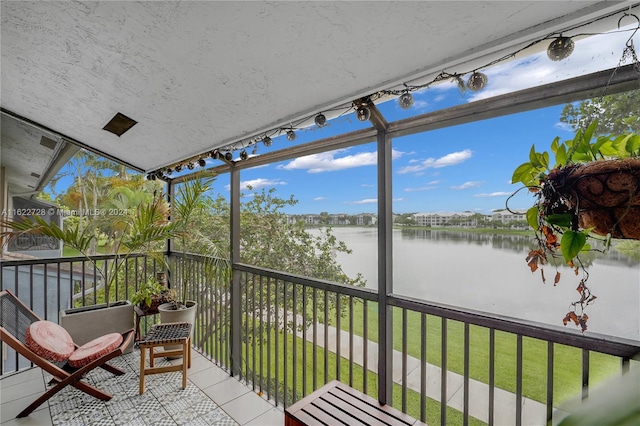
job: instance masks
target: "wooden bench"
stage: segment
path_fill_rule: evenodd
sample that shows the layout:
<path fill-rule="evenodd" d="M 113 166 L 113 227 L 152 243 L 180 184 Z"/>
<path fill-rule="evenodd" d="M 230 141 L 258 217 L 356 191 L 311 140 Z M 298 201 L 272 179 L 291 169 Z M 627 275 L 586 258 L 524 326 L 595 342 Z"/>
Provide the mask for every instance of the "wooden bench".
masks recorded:
<path fill-rule="evenodd" d="M 318 425 L 347 425 L 360 424 L 380 426 L 397 425 L 423 425 L 425 424 L 389 406 L 380 404 L 377 400 L 350 387 L 338 381 L 334 380 L 291 406 L 285 410 L 285 426 Z"/>

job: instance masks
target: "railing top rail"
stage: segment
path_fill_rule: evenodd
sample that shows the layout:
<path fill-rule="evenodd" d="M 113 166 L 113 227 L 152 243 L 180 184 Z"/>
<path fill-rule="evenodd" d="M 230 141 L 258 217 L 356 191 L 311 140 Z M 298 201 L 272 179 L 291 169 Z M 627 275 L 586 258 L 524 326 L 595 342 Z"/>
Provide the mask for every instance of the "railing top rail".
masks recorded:
<path fill-rule="evenodd" d="M 0 267 L 23 266 L 42 264 L 67 263 L 71 262 L 108 260 L 121 256 L 114 254 L 106 254 L 104 255 L 95 255 L 87 257 L 81 256 L 50 258 L 25 259 L 11 260 L 0 259 Z M 139 253 L 128 255 L 129 258 L 144 257 L 146 254 Z"/>
<path fill-rule="evenodd" d="M 590 332 L 583 334 L 578 331 L 557 326 L 477 311 L 470 309 L 462 309 L 444 304 L 415 299 L 408 297 L 396 295 L 389 295 L 389 305 L 397 307 L 476 325 L 551 342 L 589 350 L 630 359 L 634 358 L 640 360 L 640 341 Z"/>
<path fill-rule="evenodd" d="M 329 291 L 373 301 L 377 300 L 377 292 L 371 289 L 346 285 L 326 280 L 314 279 L 298 275 L 249 265 L 240 263 L 235 263 L 232 267 L 237 270 L 252 273 L 307 286 L 323 290 Z"/>

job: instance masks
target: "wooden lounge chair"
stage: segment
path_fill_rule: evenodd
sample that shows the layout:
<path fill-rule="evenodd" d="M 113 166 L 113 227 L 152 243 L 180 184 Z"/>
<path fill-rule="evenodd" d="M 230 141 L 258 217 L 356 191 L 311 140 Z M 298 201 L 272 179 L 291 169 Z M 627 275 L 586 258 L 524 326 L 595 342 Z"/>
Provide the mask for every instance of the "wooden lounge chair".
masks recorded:
<path fill-rule="evenodd" d="M 122 354 L 124 349 L 130 344 L 134 337 L 134 328 L 121 335 L 122 342 L 114 348 L 110 347 L 89 355 L 81 361 L 82 367 L 72 367 L 69 362 L 58 363 L 46 359 L 36 353 L 33 349 L 33 343 L 27 339 L 27 329 L 33 330 L 32 324 L 38 321 L 43 321 L 39 317 L 8 290 L 0 291 L 0 339 L 34 364 L 53 376 L 50 383 L 51 387 L 25 409 L 18 414 L 18 418 L 27 416 L 42 404 L 66 386 L 71 385 L 96 398 L 107 401 L 111 399 L 111 395 L 93 386 L 82 380 L 85 374 L 98 367 L 117 375 L 126 373 L 106 362 Z M 81 347 L 71 343 L 73 353 L 80 353 L 85 354 L 90 349 L 92 341 Z"/>

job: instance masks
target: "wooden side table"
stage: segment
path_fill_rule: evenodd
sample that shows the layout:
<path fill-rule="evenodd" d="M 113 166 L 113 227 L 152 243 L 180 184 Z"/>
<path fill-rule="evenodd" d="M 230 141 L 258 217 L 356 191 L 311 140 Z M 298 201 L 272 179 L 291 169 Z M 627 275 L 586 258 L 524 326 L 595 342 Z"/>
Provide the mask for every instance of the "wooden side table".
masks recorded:
<path fill-rule="evenodd" d="M 377 400 L 350 387 L 338 381 L 334 380 L 291 406 L 285 410 L 285 426 L 320 425 L 353 424 L 379 425 L 427 426 L 421 422 L 387 405 L 380 404 Z"/>
<path fill-rule="evenodd" d="M 185 389 L 187 385 L 187 369 L 191 367 L 191 341 L 190 336 L 192 324 L 188 322 L 181 323 L 170 323 L 153 325 L 143 340 L 139 341 L 140 355 L 140 379 L 139 394 L 143 394 L 145 387 L 145 376 L 151 374 L 155 374 L 178 371 L 182 371 L 182 388 Z M 182 356 L 182 363 L 168 366 L 155 367 L 155 359 L 168 356 Z M 177 344 L 180 348 L 173 350 L 154 351 L 154 347 Z M 149 367 L 146 366 L 146 354 L 147 348 L 149 351 Z"/>

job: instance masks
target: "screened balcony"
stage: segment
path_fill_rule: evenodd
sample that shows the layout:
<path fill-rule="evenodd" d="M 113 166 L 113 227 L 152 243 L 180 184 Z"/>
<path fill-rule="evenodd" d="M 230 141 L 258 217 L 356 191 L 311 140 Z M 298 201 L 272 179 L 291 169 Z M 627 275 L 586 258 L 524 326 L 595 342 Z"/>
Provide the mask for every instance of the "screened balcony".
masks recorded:
<path fill-rule="evenodd" d="M 399 290 L 409 285 L 396 277 L 393 241 L 394 198 L 393 193 L 393 149 L 404 137 L 538 109 L 637 89 L 637 70 L 630 64 L 496 96 L 395 120 L 387 119 L 376 96 L 394 98 L 404 89 L 396 84 L 410 66 L 392 70 L 394 82 L 368 81 L 369 86 L 344 88 L 340 98 L 327 99 L 317 90 L 307 94 L 310 104 L 291 106 L 281 99 L 267 108 L 259 101 L 259 120 L 248 130 L 232 118 L 246 113 L 246 105 L 255 104 L 255 85 L 242 85 L 243 106 L 238 106 L 233 93 L 221 103 L 232 109 L 218 116 L 210 108 L 212 96 L 201 102 L 204 112 L 178 118 L 144 116 L 154 122 L 189 122 L 194 126 L 180 126 L 192 145 L 176 152 L 179 138 L 145 135 L 145 145 L 130 152 L 96 137 L 95 147 L 83 142 L 90 133 L 75 132 L 73 120 L 66 120 L 63 127 L 52 126 L 47 114 L 32 118 L 17 106 L 2 104 L 3 122 L 10 120 L 35 128 L 60 142 L 57 152 L 79 147 L 99 152 L 138 171 L 165 181 L 168 195 L 192 175 L 163 175 L 169 166 L 194 164 L 205 154 L 217 152 L 215 165 L 205 168 L 225 189 L 231 205 L 227 217 L 231 279 L 213 279 L 202 272 L 203 256 L 181 254 L 174 242 L 168 242 L 165 255 L 176 271 L 193 270 L 197 278 L 189 286 L 189 297 L 198 303 L 193 343 L 197 361 L 189 374 L 190 390 L 200 389 L 201 402 L 212 410 L 193 417 L 193 421 L 216 421 L 243 424 L 280 424 L 284 409 L 331 380 L 339 380 L 428 424 L 556 424 L 571 411 L 571 399 L 586 400 L 603 381 L 639 369 L 639 340 L 580 330 L 440 302 L 430 297 L 414 298 Z M 376 278 L 366 287 L 358 287 L 243 261 L 241 207 L 244 176 L 258 168 L 308 156 L 369 144 L 375 154 L 375 170 L 370 176 L 376 191 L 375 256 Z M 10 289 L 44 318 L 58 322 L 58 312 L 71 304 L 93 305 L 100 285 L 86 259 L 70 257 L 46 259 L 1 259 L 0 289 Z M 283 134 L 295 122 L 308 127 L 321 109 L 341 106 L 346 99 L 349 108 L 367 107 L 369 114 L 363 122 L 353 116 L 356 130 L 327 137 L 317 132 L 309 141 L 269 150 L 264 135 L 273 130 Z M 2 360 L 3 423 L 11 421 L 8 413 L 15 413 L 14 396 L 36 393 L 46 381 L 11 350 L 5 350 Z M 501 37 L 500 49 L 490 43 L 474 56 L 474 45 L 455 46 L 455 59 L 446 50 L 419 74 L 422 81 L 444 62 L 486 64 L 485 52 L 496 58 L 504 49 L 513 50 L 513 43 Z M 96 411 L 90 400 L 69 411 L 54 400 L 25 422 L 62 424 L 66 420 L 90 418 Z M 584 11 L 582 16 L 551 21 L 555 30 L 600 14 L 616 21 L 623 8 L 607 5 L 607 11 Z M 214 116 L 222 134 L 212 147 L 202 145 L 197 129 Z M 124 282 L 116 282 L 112 300 L 128 299 L 141 283 L 133 274 Z M 126 270 L 154 273 L 159 266 L 142 255 L 129 258 Z M 169 417 L 178 412 L 180 391 L 177 384 L 162 402 Z M 551 28 L 537 28 L 522 38 L 532 40 Z M 235 156 L 258 144 L 265 153 Z M 141 324 L 144 331 L 157 319 L 145 316 Z M 103 420 L 107 425 L 115 418 L 107 406 Z M 121 404 L 136 406 L 139 401 L 133 396 Z M 135 352 L 121 361 L 135 365 Z M 174 102 L 168 100 L 164 112 L 176 110 Z M 404 45 L 404 58 L 414 56 L 412 49 Z M 375 67 L 371 66 L 365 75 L 377 77 Z M 21 188 L 23 192 L 42 188 L 38 185 Z M 150 143 L 162 139 L 162 150 Z M 466 31 L 465 23 L 455 24 L 459 31 Z M 102 262 L 113 261 L 111 256 L 100 256 Z M 234 121 L 233 130 L 224 126 Z"/>

